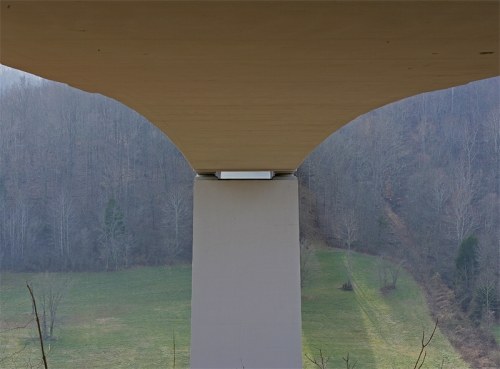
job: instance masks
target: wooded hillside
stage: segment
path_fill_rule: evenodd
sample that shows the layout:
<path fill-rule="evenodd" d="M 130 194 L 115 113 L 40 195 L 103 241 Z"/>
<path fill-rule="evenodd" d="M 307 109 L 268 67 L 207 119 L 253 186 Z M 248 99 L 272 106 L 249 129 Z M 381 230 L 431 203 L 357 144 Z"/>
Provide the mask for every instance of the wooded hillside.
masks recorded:
<path fill-rule="evenodd" d="M 378 109 L 360 117 L 331 136 L 308 157 L 298 170 L 303 189 L 301 203 L 305 236 L 312 237 L 324 237 L 331 246 L 343 247 L 350 218 L 354 215 L 355 225 L 360 230 L 355 245 L 358 250 L 376 255 L 383 254 L 406 260 L 421 273 L 431 276 L 438 272 L 446 281 L 452 282 L 458 248 L 463 239 L 474 232 L 479 239 L 480 270 L 495 269 L 498 277 L 500 242 L 500 140 L 499 78 L 494 78 L 451 89 L 415 96 Z"/>
<path fill-rule="evenodd" d="M 155 265 L 190 260 L 192 197 L 192 186 L 194 173 L 181 154 L 164 134 L 138 114 L 117 102 L 99 95 L 85 93 L 57 83 L 29 84 L 25 79 L 21 83 L 3 91 L 0 102 L 0 257 L 2 270 L 25 271 L 64 270 L 68 271 L 118 269 L 136 265 Z"/>

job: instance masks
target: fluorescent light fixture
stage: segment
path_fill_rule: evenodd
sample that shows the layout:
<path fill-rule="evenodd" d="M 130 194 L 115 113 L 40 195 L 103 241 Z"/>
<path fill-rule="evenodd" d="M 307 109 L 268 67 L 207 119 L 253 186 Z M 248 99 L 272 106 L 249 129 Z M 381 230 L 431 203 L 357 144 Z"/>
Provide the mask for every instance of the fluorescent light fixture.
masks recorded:
<path fill-rule="evenodd" d="M 269 180 L 273 178 L 275 172 L 269 171 L 257 171 L 253 172 L 245 171 L 225 171 L 221 172 L 217 172 L 216 174 L 219 179 L 238 179 L 243 180 L 241 179 Z"/>

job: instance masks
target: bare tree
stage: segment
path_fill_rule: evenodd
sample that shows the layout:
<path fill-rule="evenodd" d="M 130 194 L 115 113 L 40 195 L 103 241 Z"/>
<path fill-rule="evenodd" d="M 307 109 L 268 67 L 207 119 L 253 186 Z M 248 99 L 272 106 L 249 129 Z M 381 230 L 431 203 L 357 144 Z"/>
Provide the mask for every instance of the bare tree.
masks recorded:
<path fill-rule="evenodd" d="M 351 269 L 351 247 L 354 242 L 358 240 L 359 232 L 358 223 L 353 209 L 350 209 L 344 212 L 343 211 L 341 230 L 340 234 L 347 249 L 347 278 L 348 276 L 347 285 L 347 289 L 352 290 Z"/>
<path fill-rule="evenodd" d="M 164 210 L 163 226 L 165 237 L 165 253 L 169 263 L 173 263 L 183 252 L 189 242 L 191 224 L 190 219 L 190 208 L 188 202 L 187 195 L 183 190 L 175 189 L 168 195 Z"/>
<path fill-rule="evenodd" d="M 403 159 L 408 155 L 409 151 L 405 143 L 405 137 L 402 133 L 404 120 L 404 117 L 401 117 L 402 111 L 394 106 L 388 106 L 382 109 L 387 120 L 375 122 L 375 116 L 366 118 L 365 125 L 367 134 L 364 135 L 362 149 L 367 165 L 367 169 L 375 187 L 377 196 L 387 197 L 387 192 L 393 192 L 388 187 L 392 188 L 397 181 L 403 169 L 408 165 L 408 161 Z"/>
<path fill-rule="evenodd" d="M 76 233 L 75 239 L 76 251 L 73 255 L 74 257 L 73 268 L 85 269 L 89 269 L 93 267 L 93 259 L 92 252 L 93 236 L 87 227 L 80 229 L 78 233 Z"/>
<path fill-rule="evenodd" d="M 50 207 L 53 226 L 53 241 L 58 253 L 61 257 L 69 260 L 72 255 L 72 250 L 74 239 L 74 230 L 77 223 L 76 215 L 74 209 L 70 196 L 65 192 L 61 192 L 55 199 Z"/>
<path fill-rule="evenodd" d="M 462 145 L 462 150 L 464 155 L 464 159 L 466 166 L 465 174 L 468 176 L 467 181 L 471 182 L 472 178 L 471 177 L 473 173 L 474 163 L 479 151 L 478 148 L 477 141 L 478 127 L 474 126 L 469 122 L 462 125 L 460 132 L 459 130 L 460 141 Z"/>
<path fill-rule="evenodd" d="M 320 265 L 317 259 L 314 247 L 311 242 L 303 238 L 300 243 L 300 273 L 301 287 L 305 287 L 308 282 L 312 279 L 320 274 Z"/>
<path fill-rule="evenodd" d="M 488 146 L 488 150 L 495 164 L 500 164 L 500 110 L 498 106 L 492 109 L 488 114 L 485 120 L 486 139 L 489 144 Z"/>
<path fill-rule="evenodd" d="M 468 164 L 462 162 L 457 167 L 454 187 L 451 195 L 448 209 L 447 220 L 452 229 L 453 238 L 457 246 L 464 238 L 464 237 L 473 232 L 477 229 L 477 216 L 473 205 L 476 192 L 477 184 L 475 178 L 471 176 L 468 168 Z"/>
<path fill-rule="evenodd" d="M 500 249 L 494 237 L 484 237 L 479 244 L 478 253 L 478 260 L 480 272 L 475 293 L 475 297 L 481 317 L 488 331 L 490 328 L 495 316 L 500 313 L 500 301 L 499 286 L 500 282 L 499 275 L 498 263 L 500 255 Z"/>
<path fill-rule="evenodd" d="M 6 217 L 5 234 L 6 243 L 10 246 L 10 252 L 11 266 L 13 270 L 16 262 L 22 262 L 27 252 L 34 246 L 40 224 L 38 220 L 33 218 L 31 209 L 26 198 L 22 196 L 19 196 L 9 216 Z"/>
<path fill-rule="evenodd" d="M 450 232 L 445 232 L 443 224 L 450 225 L 445 231 L 451 230 L 451 217 L 448 224 L 444 222 L 444 217 L 447 213 L 450 194 L 448 178 L 442 169 L 423 166 L 408 179 L 408 194 L 402 202 L 404 211 L 402 219 L 405 223 L 408 231 L 407 237 L 417 243 L 420 247 L 407 249 L 406 253 L 400 253 L 399 257 L 410 258 L 412 267 L 419 276 L 423 277 L 432 276 L 438 267 L 446 264 L 452 260 L 456 247 L 449 242 Z"/>
<path fill-rule="evenodd" d="M 33 282 L 33 291 L 36 296 L 37 305 L 39 306 L 39 311 L 41 323 L 41 327 L 43 339 L 52 339 L 54 336 L 54 331 L 57 321 L 57 315 L 60 303 L 67 293 L 73 284 L 73 281 L 68 277 L 60 275 L 56 275 L 51 273 L 44 273 L 37 276 L 36 277 Z"/>
<path fill-rule="evenodd" d="M 399 261 L 397 264 L 385 259 L 384 255 L 380 255 L 375 265 L 379 278 L 380 290 L 384 293 L 388 292 L 395 289 L 400 272 L 405 262 L 404 260 Z"/>
<path fill-rule="evenodd" d="M 122 240 L 123 246 L 122 244 L 123 252 L 123 257 L 125 265 L 125 268 L 128 268 L 130 263 L 131 251 L 133 247 L 135 242 L 134 238 L 131 234 L 127 233 L 123 238 Z"/>
<path fill-rule="evenodd" d="M 496 278 L 492 275 L 488 273 L 483 273 L 478 280 L 478 285 L 476 289 L 476 294 L 475 298 L 477 306 L 483 322 L 487 330 L 490 331 L 490 330 L 495 318 L 495 314 L 498 310 L 500 301 L 498 294 L 498 288 Z"/>

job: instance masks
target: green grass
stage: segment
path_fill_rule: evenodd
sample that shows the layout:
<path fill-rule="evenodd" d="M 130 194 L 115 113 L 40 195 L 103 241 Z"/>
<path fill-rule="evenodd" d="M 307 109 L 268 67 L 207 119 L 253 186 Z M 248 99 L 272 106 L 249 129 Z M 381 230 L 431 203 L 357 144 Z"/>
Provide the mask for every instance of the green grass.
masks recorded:
<path fill-rule="evenodd" d="M 101 273 L 76 273 L 71 276 L 76 282 L 60 308 L 61 323 L 55 334 L 58 340 L 50 342 L 49 368 L 170 368 L 173 362 L 172 333 L 176 332 L 176 361 L 179 368 L 189 366 L 191 269 L 187 266 L 141 268 L 119 272 Z M 355 368 L 413 368 L 419 350 L 422 331 L 431 332 L 434 323 L 429 316 L 424 298 L 419 288 L 405 271 L 401 273 L 397 291 L 385 298 L 379 293 L 373 257 L 353 254 L 353 272 L 354 292 L 345 292 L 338 289 L 345 280 L 345 254 L 341 252 L 317 252 L 323 273 L 302 290 L 303 352 L 318 357 L 318 348 L 331 358 L 328 368 L 346 368 L 342 358 L 349 352 L 352 358 L 359 361 Z M 0 296 L 2 329 L 6 328 L 5 323 L 23 325 L 30 320 L 31 306 L 25 282 L 34 276 L 29 274 L 2 274 Z M 29 367 L 27 360 L 36 361 L 39 356 L 38 342 L 30 340 L 36 333 L 32 323 L 31 327 L 0 333 L 0 357 L 8 356 L 28 344 L 25 350 L 0 364 L 2 368 Z M 467 368 L 444 338 L 438 331 L 429 348 L 425 368 L 436 368 L 445 360 L 444 368 Z M 304 368 L 313 368 L 312 364 L 304 359 Z"/>
<path fill-rule="evenodd" d="M 500 345 L 500 324 L 494 324 L 492 330 L 498 344 L 499 343 Z"/>
<path fill-rule="evenodd" d="M 49 368 L 165 368 L 173 366 L 173 331 L 176 335 L 176 367 L 189 367 L 191 276 L 191 268 L 187 266 L 144 268 L 112 273 L 72 274 L 76 283 L 61 304 L 60 313 L 62 320 L 60 327 L 55 334 L 59 340 L 55 342 L 46 342 L 52 346 L 49 355 Z M 31 308 L 25 285 L 26 279 L 31 279 L 31 275 L 3 274 L 1 283 L 8 289 L 1 292 L 3 308 L 2 317 L 20 316 L 18 323 L 26 321 Z M 36 358 L 38 342 L 30 342 L 28 349 L 23 351 L 21 357 Z M 31 335 L 36 335 L 35 331 L 19 330 L 18 335 L 18 347 Z M 9 348 L 0 356 L 5 356 L 14 350 Z"/>
<path fill-rule="evenodd" d="M 318 357 L 318 350 L 322 349 L 325 356 L 330 356 L 331 369 L 346 367 L 342 357 L 350 353 L 351 359 L 359 361 L 355 368 L 413 368 L 421 346 L 422 331 L 426 331 L 426 336 L 430 335 L 435 322 L 430 318 L 425 299 L 418 286 L 404 269 L 400 273 L 396 291 L 385 297 L 380 293 L 375 258 L 359 254 L 352 254 L 352 275 L 354 292 L 340 290 L 341 284 L 347 280 L 345 253 L 340 251 L 332 252 L 323 251 L 317 253 L 321 266 L 322 272 L 320 276 L 302 291 L 303 352 Z M 468 368 L 438 329 L 427 351 L 426 368 L 439 368 L 443 359 L 445 368 Z M 304 368 L 315 367 L 304 358 Z"/>

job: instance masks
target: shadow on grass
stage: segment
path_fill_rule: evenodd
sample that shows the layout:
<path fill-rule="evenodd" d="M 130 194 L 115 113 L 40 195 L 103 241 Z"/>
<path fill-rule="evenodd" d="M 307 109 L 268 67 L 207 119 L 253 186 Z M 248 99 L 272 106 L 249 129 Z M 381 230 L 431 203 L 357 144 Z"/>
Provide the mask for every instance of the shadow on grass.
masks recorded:
<path fill-rule="evenodd" d="M 356 291 L 344 291 L 340 288 L 347 277 L 343 258 L 341 253 L 323 252 L 317 252 L 321 267 L 321 274 L 307 286 L 302 289 L 302 314 L 303 354 L 312 357 L 318 357 L 320 348 L 325 357 L 330 357 L 327 368 L 341 368 L 346 366 L 342 358 L 349 354 L 353 362 L 357 360 L 357 367 L 368 368 L 374 367 L 375 360 L 368 332 L 365 327 L 362 307 L 359 303 Z M 311 368 L 315 366 L 304 357 L 303 362 L 304 368 Z"/>

